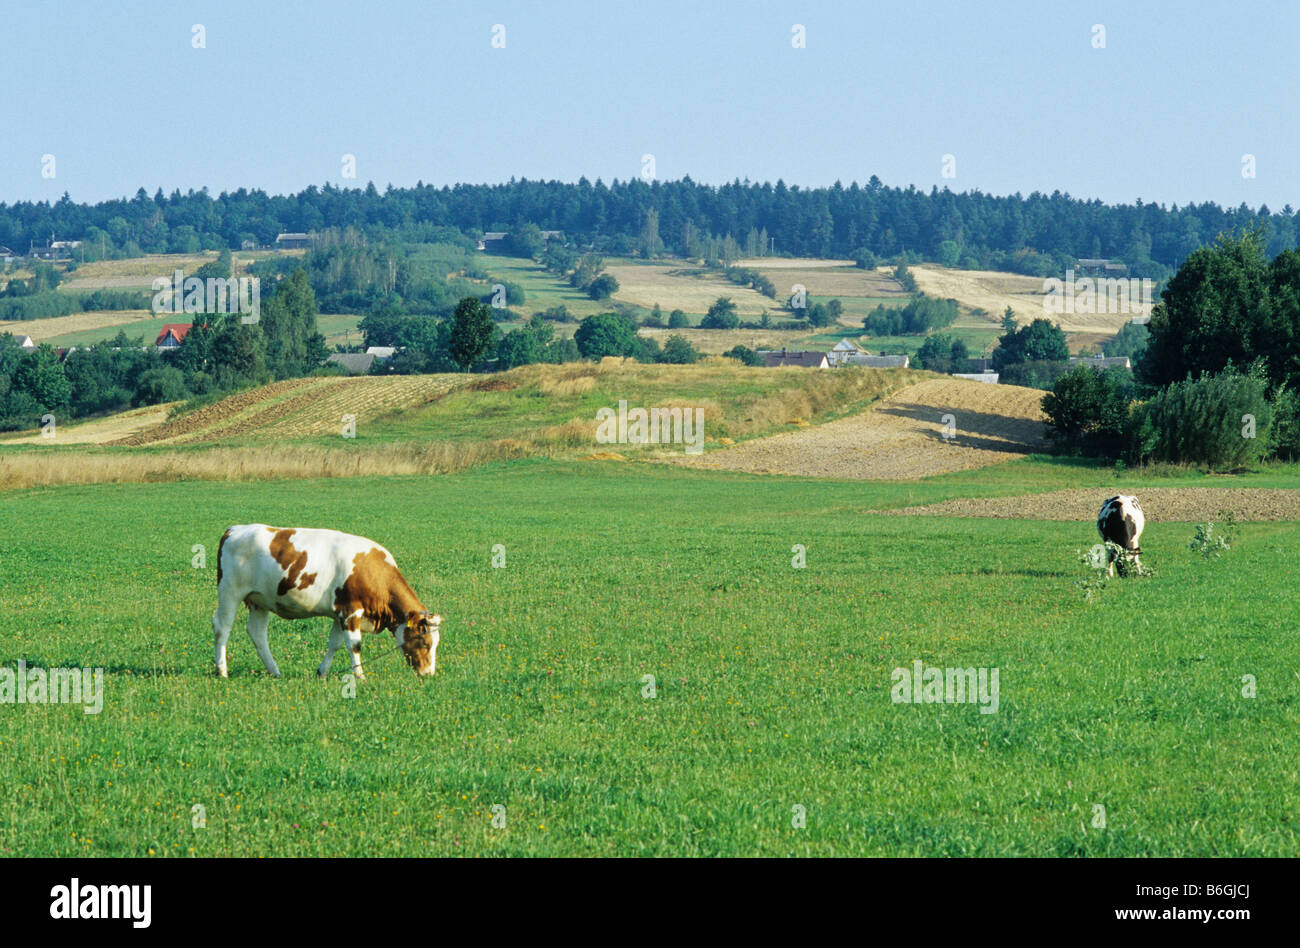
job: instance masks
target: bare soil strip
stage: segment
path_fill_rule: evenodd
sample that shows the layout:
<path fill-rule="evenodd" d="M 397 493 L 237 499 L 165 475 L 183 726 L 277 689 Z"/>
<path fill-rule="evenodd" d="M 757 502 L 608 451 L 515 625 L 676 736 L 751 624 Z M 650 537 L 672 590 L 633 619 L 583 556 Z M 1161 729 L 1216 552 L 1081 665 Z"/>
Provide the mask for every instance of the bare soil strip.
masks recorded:
<path fill-rule="evenodd" d="M 1041 403 L 1043 392 L 1033 389 L 947 378 L 929 379 L 902 389 L 865 412 L 826 424 L 750 441 L 719 451 L 671 460 L 696 467 L 770 474 L 876 480 L 912 479 L 1004 462 L 1044 449 Z"/>
<path fill-rule="evenodd" d="M 878 511 L 887 514 L 1066 521 L 1088 520 L 1095 517 L 1105 499 L 1121 492 L 1136 495 L 1147 522 L 1198 522 L 1218 519 L 1220 510 L 1231 511 L 1239 521 L 1267 521 L 1300 520 L 1300 491 L 1288 489 L 1224 488 L 1073 489 L 1017 497 L 963 498 L 925 505 Z"/>

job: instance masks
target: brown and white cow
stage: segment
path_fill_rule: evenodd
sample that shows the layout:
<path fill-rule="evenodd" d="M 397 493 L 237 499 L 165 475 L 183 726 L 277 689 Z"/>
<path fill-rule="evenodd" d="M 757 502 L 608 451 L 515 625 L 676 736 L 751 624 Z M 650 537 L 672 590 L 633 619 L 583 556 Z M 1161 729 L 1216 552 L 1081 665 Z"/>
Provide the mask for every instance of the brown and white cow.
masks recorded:
<path fill-rule="evenodd" d="M 221 538 L 218 557 L 218 606 L 213 618 L 216 674 L 227 678 L 226 645 L 241 601 L 249 607 L 248 633 L 269 674 L 280 674 L 268 647 L 267 630 L 271 612 L 288 620 L 330 615 L 334 620 L 326 654 L 317 672 L 322 677 L 328 673 L 334 652 L 346 641 L 352 656 L 352 670 L 358 679 L 364 678 L 360 657 L 362 632 L 391 631 L 407 662 L 421 675 L 434 674 L 441 616 L 431 615 L 422 605 L 388 551 L 371 540 L 331 530 L 275 527 L 262 524 L 232 525 Z"/>

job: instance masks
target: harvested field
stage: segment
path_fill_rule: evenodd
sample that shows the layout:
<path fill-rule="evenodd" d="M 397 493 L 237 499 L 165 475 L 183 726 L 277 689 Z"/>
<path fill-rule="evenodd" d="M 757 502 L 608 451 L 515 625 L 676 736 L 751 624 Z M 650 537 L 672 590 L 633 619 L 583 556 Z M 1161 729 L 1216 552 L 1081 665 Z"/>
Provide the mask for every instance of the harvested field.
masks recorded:
<path fill-rule="evenodd" d="M 639 335 L 655 339 L 662 345 L 671 335 L 681 335 L 701 353 L 715 355 L 725 353 L 740 344 L 753 349 L 801 349 L 805 347 L 796 344 L 797 340 L 806 339 L 810 331 L 800 330 L 701 329 L 683 328 L 669 329 L 651 327 L 638 329 Z"/>
<path fill-rule="evenodd" d="M 1217 520 L 1219 510 L 1231 511 L 1239 521 L 1267 521 L 1300 520 L 1300 491 L 1287 489 L 1233 488 L 1146 488 L 1131 492 L 1138 498 L 1147 522 L 1195 522 Z M 955 499 L 934 504 L 881 511 L 890 514 L 1067 521 L 1088 520 L 1096 517 L 1103 501 L 1109 496 L 1130 490 L 1097 488 L 1068 490 L 1014 497 Z"/>
<path fill-rule="evenodd" d="M 415 407 L 440 396 L 465 379 L 462 375 L 441 375 L 380 377 L 321 377 L 286 380 L 230 396 L 214 404 L 195 410 L 154 428 L 111 442 L 116 445 L 187 444 L 249 438 L 289 438 L 342 432 L 344 415 L 354 415 L 357 426 L 398 409 Z"/>
<path fill-rule="evenodd" d="M 175 270 L 180 269 L 189 277 L 205 263 L 217 261 L 219 254 L 214 251 L 193 254 L 150 254 L 139 257 L 120 260 L 102 260 L 83 264 L 59 286 L 62 290 L 79 291 L 102 289 L 151 289 L 154 278 L 171 279 Z M 249 263 L 275 256 L 303 256 L 306 252 L 299 250 L 282 251 L 237 251 L 232 254 L 232 275 L 238 276 L 246 272 Z"/>
<path fill-rule="evenodd" d="M 0 438 L 0 444 L 105 444 L 136 435 L 164 423 L 171 408 L 175 403 L 166 403 L 132 410 L 72 425 L 56 427 L 54 438 L 47 438 L 39 433 Z"/>
<path fill-rule="evenodd" d="M 1132 319 L 1132 313 L 1054 314 L 1046 312 L 1043 303 L 1045 296 L 1043 278 L 993 271 L 973 271 L 944 268 L 933 264 L 910 267 L 919 289 L 928 295 L 940 298 L 951 298 L 968 307 L 984 309 L 991 324 L 999 323 L 1006 306 L 1012 308 L 1020 325 L 1028 324 L 1034 318 L 1049 318 L 1067 333 L 1085 332 L 1111 336 Z M 1149 315 L 1150 307 L 1145 307 L 1143 315 Z"/>
<path fill-rule="evenodd" d="M 615 300 L 651 309 L 657 302 L 666 315 L 673 309 L 680 309 L 687 313 L 702 314 L 720 297 L 729 297 L 736 305 L 736 312 L 742 316 L 757 316 L 766 310 L 777 311 L 782 304 L 760 294 L 751 288 L 743 287 L 695 267 L 667 264 L 642 264 L 609 262 L 605 270 L 618 281 L 620 288 L 615 295 Z"/>
<path fill-rule="evenodd" d="M 156 316 L 149 310 L 111 310 L 76 313 L 64 316 L 30 320 L 0 321 L 0 331 L 31 336 L 37 343 L 72 333 L 118 327 L 133 335 L 132 324 L 157 320 Z"/>
<path fill-rule="evenodd" d="M 758 439 L 722 450 L 673 461 L 703 468 L 786 475 L 863 479 L 909 479 L 974 468 L 1018 458 L 1044 448 L 1041 390 L 937 377 L 903 388 L 863 413 L 818 426 Z M 944 438 L 944 415 L 951 415 L 956 434 Z"/>
<path fill-rule="evenodd" d="M 822 265 L 790 266 L 795 263 L 806 264 L 806 261 L 780 261 L 785 265 L 777 266 L 767 263 L 757 263 L 752 266 L 776 285 L 778 299 L 783 299 L 791 293 L 794 283 L 803 285 L 810 296 L 839 298 L 847 305 L 853 298 L 864 298 L 872 300 L 896 299 L 900 306 L 908 300 L 908 293 L 893 279 L 891 269 L 865 270 L 852 265 L 835 267 Z"/>

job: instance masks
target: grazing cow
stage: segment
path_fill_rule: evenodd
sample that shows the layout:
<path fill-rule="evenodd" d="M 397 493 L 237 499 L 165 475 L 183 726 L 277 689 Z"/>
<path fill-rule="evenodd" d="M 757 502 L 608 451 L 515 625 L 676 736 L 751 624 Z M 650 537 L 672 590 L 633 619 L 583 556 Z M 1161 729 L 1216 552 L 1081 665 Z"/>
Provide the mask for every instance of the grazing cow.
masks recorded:
<path fill-rule="evenodd" d="M 221 538 L 218 556 L 218 606 L 213 618 L 216 674 L 227 678 L 226 645 L 240 601 L 249 606 L 248 632 L 269 674 L 280 674 L 268 647 L 267 632 L 270 612 L 288 620 L 330 615 L 334 620 L 325 657 L 317 672 L 327 676 L 334 652 L 346 641 L 352 656 L 352 670 L 358 679 L 364 679 L 360 656 L 362 632 L 391 631 L 408 663 L 421 675 L 434 674 L 441 616 L 429 614 L 399 571 L 391 553 L 371 540 L 331 530 L 274 527 L 262 524 L 232 525 Z"/>
<path fill-rule="evenodd" d="M 1139 540 L 1144 527 L 1144 516 L 1135 496 L 1117 495 L 1105 501 L 1098 515 L 1097 526 L 1103 541 L 1115 543 L 1123 549 L 1126 563 L 1132 563 L 1140 576 L 1141 572 Z M 1115 561 L 1120 554 L 1109 552 L 1107 558 L 1109 576 L 1115 575 Z"/>

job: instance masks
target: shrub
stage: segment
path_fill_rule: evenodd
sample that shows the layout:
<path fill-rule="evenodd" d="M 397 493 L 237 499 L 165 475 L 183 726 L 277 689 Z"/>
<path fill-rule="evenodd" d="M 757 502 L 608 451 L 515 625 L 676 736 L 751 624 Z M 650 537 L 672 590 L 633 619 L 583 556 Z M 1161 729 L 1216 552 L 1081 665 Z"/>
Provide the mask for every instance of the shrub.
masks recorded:
<path fill-rule="evenodd" d="M 739 319 L 735 311 L 737 305 L 729 298 L 719 297 L 709 308 L 700 324 L 701 328 L 718 329 L 736 329 L 739 325 Z"/>
<path fill-rule="evenodd" d="M 698 361 L 700 354 L 690 342 L 680 335 L 673 334 L 665 341 L 659 361 L 668 364 L 692 364 Z"/>
<path fill-rule="evenodd" d="M 762 365 L 764 361 L 763 357 L 753 350 L 743 345 L 736 345 L 732 349 L 722 353 L 723 356 L 737 360 L 748 366 L 755 366 Z"/>
<path fill-rule="evenodd" d="M 674 309 L 670 314 L 668 318 L 668 328 L 685 328 L 689 327 L 689 320 L 682 310 L 678 309 Z"/>
<path fill-rule="evenodd" d="M 1265 383 L 1261 366 L 1257 365 L 1245 374 L 1231 367 L 1220 373 L 1173 383 L 1137 408 L 1133 415 L 1129 440 L 1129 456 L 1137 462 L 1156 461 L 1202 464 L 1214 469 L 1228 469 L 1252 465 L 1258 462 L 1269 449 L 1272 409 L 1265 396 Z"/>
<path fill-rule="evenodd" d="M 878 258 L 872 251 L 866 248 L 861 248 L 854 252 L 855 264 L 858 268 L 873 270 L 878 266 Z"/>
<path fill-rule="evenodd" d="M 587 288 L 588 296 L 594 300 L 605 300 L 612 296 L 619 288 L 618 282 L 612 275 L 605 273 L 595 278 Z"/>
<path fill-rule="evenodd" d="M 915 294 L 919 291 L 914 277 L 909 270 L 905 261 L 899 263 L 895 268 L 893 274 L 894 279 L 899 283 L 906 292 Z"/>
<path fill-rule="evenodd" d="M 924 333 L 951 325 L 958 315 L 957 303 L 951 299 L 936 299 L 917 294 L 904 307 L 887 307 L 882 304 L 877 306 L 864 320 L 864 328 L 874 336 L 892 336 Z"/>
<path fill-rule="evenodd" d="M 1004 384 L 1018 385 L 1031 388 L 1050 390 L 1058 379 L 1068 372 L 1068 364 L 1063 361 L 1028 361 L 1004 366 L 1000 373 L 999 381 Z"/>
<path fill-rule="evenodd" d="M 1048 436 L 1067 452 L 1115 457 L 1123 450 L 1128 423 L 1131 386 L 1126 385 L 1119 374 L 1109 371 L 1100 373 L 1086 366 L 1080 366 L 1056 380 L 1051 392 L 1042 399 L 1043 408 L 1048 417 Z"/>
<path fill-rule="evenodd" d="M 614 313 L 600 313 L 582 320 L 573 337 L 579 351 L 584 358 L 597 360 L 606 356 L 616 356 L 627 357 L 635 354 L 637 345 L 635 329 L 622 317 Z"/>
<path fill-rule="evenodd" d="M 1279 386 L 1274 395 L 1272 406 L 1273 416 L 1269 439 L 1269 453 L 1285 460 L 1300 460 L 1300 399 L 1294 391 L 1283 386 Z"/>

